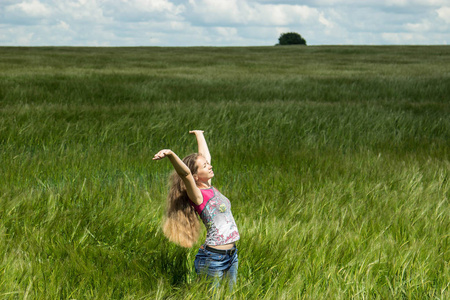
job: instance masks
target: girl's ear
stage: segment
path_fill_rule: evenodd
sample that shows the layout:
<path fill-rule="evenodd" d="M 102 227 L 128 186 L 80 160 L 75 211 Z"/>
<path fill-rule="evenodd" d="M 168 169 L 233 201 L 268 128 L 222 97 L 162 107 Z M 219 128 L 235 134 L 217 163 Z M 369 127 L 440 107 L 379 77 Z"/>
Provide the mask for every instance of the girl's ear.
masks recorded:
<path fill-rule="evenodd" d="M 193 177 L 195 181 L 198 181 L 198 177 L 197 174 L 193 174 Z"/>

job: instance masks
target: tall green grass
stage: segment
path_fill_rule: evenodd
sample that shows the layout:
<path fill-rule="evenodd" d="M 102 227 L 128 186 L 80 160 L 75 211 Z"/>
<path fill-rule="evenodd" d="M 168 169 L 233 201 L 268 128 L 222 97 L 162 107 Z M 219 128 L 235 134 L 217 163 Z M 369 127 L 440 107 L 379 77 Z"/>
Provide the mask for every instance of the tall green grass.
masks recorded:
<path fill-rule="evenodd" d="M 171 165 L 166 161 L 155 162 L 150 159 L 160 148 L 171 148 L 182 157 L 196 150 L 195 138 L 188 135 L 188 129 L 204 129 L 210 148 L 216 177 L 213 182 L 231 201 L 240 232 L 238 285 L 232 296 L 222 289 L 217 298 L 254 299 L 449 299 L 449 250 L 450 92 L 450 47 L 307 47 L 178 48 L 0 48 L 0 254 L 0 299 L 193 299 L 210 295 L 207 286 L 196 277 L 193 262 L 197 249 L 184 249 L 170 243 L 164 237 L 160 228 Z"/>

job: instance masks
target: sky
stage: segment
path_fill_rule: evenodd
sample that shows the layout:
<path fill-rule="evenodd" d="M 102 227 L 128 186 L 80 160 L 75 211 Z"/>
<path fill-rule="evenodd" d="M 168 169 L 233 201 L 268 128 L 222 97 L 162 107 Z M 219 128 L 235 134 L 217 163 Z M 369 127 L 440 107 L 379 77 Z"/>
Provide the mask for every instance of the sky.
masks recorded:
<path fill-rule="evenodd" d="M 279 0 L 75 0 L 0 0 L 0 46 L 269 46 L 277 44 L 281 33 L 297 32 L 305 39 L 308 45 L 446 45 L 450 43 L 450 0 Z"/>

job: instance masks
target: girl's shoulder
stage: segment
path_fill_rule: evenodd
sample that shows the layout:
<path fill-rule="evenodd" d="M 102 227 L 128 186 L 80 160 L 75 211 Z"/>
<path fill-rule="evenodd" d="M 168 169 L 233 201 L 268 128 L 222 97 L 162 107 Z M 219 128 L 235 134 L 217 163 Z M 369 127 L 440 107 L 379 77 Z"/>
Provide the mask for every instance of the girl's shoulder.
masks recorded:
<path fill-rule="evenodd" d="M 216 190 L 212 185 L 210 188 L 204 189 L 200 189 L 201 193 L 202 193 L 203 197 L 208 199 L 214 196 L 215 192 L 217 192 L 217 188 Z"/>

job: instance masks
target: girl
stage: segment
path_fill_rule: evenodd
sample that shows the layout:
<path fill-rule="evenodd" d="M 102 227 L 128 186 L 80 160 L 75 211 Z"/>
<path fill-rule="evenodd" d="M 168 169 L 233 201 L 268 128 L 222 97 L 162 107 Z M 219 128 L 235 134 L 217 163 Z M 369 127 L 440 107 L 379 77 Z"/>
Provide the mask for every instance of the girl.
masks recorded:
<path fill-rule="evenodd" d="M 167 200 L 167 208 L 163 231 L 168 239 L 184 247 L 191 248 L 198 238 L 200 227 L 196 213 L 200 216 L 207 230 L 206 240 L 197 253 L 194 264 L 197 274 L 206 276 L 215 280 L 215 286 L 219 286 L 219 279 L 228 278 L 230 291 L 236 281 L 238 265 L 237 249 L 235 243 L 240 238 L 238 230 L 230 209 L 230 201 L 215 188 L 211 184 L 211 180 L 214 176 L 211 164 L 211 156 L 202 130 L 195 130 L 188 132 L 195 135 L 198 143 L 198 152 L 187 156 L 182 161 L 172 150 L 164 149 L 155 154 L 153 160 L 158 160 L 168 157 L 175 170 L 170 179 L 170 188 Z"/>

